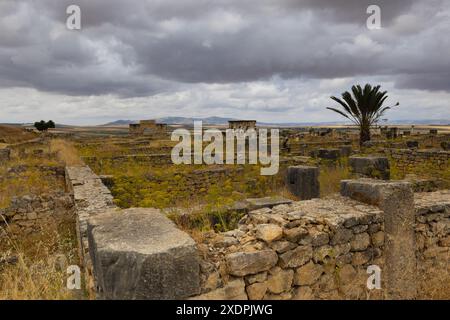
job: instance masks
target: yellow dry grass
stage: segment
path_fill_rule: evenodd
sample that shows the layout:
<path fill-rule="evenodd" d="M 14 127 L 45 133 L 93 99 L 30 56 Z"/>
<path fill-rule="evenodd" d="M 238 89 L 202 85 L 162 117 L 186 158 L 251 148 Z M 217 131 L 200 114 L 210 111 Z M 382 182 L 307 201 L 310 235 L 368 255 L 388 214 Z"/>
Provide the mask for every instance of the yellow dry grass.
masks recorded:
<path fill-rule="evenodd" d="M 63 228 L 58 229 L 54 226 L 50 226 L 39 233 L 29 236 L 24 236 L 19 239 L 13 239 L 8 236 L 0 240 L 0 261 L 5 261 L 7 257 L 15 256 L 16 260 L 13 264 L 0 263 L 0 300 L 59 300 L 79 298 L 82 296 L 82 292 L 68 290 L 66 286 L 67 277 L 66 270 L 67 266 L 77 261 L 77 257 L 73 225 L 69 224 Z"/>
<path fill-rule="evenodd" d="M 50 151 L 57 154 L 59 160 L 61 161 L 66 165 L 70 166 L 83 165 L 83 163 L 80 158 L 77 150 L 71 142 L 61 139 L 54 139 L 50 141 Z"/>
<path fill-rule="evenodd" d="M 320 169 L 319 180 L 321 197 L 323 197 L 336 193 L 340 192 L 340 181 L 350 178 L 349 168 L 345 165 L 338 164 L 335 166 L 321 166 Z"/>
<path fill-rule="evenodd" d="M 30 140 L 37 137 L 37 134 L 31 132 L 27 132 L 22 129 L 23 128 L 11 126 L 1 125 L 0 128 L 0 140 L 4 141 L 6 141 L 1 143 L 5 143 L 10 144 L 21 142 L 23 141 Z"/>

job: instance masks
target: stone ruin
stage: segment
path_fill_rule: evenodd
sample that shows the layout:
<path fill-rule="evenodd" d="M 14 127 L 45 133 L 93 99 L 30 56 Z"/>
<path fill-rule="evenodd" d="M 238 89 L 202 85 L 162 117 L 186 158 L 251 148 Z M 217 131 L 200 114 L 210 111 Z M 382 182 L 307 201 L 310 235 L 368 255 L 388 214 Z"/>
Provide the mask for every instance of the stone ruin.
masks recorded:
<path fill-rule="evenodd" d="M 162 133 L 166 132 L 167 128 L 167 124 L 157 123 L 156 124 L 156 120 L 142 120 L 137 124 L 130 124 L 129 127 L 129 133 L 133 135 L 142 135 L 148 132 L 148 133 L 155 134 Z"/>
<path fill-rule="evenodd" d="M 292 166 L 288 168 L 286 179 L 286 185 L 289 191 L 294 195 L 300 200 L 307 200 L 320 197 L 319 171 L 319 167 L 305 166 Z"/>
<path fill-rule="evenodd" d="M 388 158 L 383 156 L 370 155 L 372 156 L 350 156 L 349 161 L 350 168 L 352 173 L 361 177 L 377 178 L 385 180 L 390 180 L 390 166 Z"/>
<path fill-rule="evenodd" d="M 229 128 L 230 129 L 241 130 L 256 129 L 256 120 L 230 120 L 229 122 L 228 120 Z"/>
<path fill-rule="evenodd" d="M 141 128 L 140 124 L 129 124 L 129 130 L 130 134 L 142 134 L 143 132 L 142 128 Z"/>
<path fill-rule="evenodd" d="M 157 209 L 134 209 L 120 210 L 114 206 L 111 195 L 100 179 L 87 167 L 68 167 L 66 177 L 74 196 L 79 229 L 80 253 L 93 294 L 99 299 L 251 299 L 255 300 L 270 299 L 409 299 L 420 297 L 420 287 L 432 280 L 431 269 L 436 270 L 441 277 L 440 284 L 445 286 L 449 278 L 450 222 L 450 194 L 448 190 L 419 194 L 414 194 L 410 183 L 366 179 L 342 181 L 341 194 L 330 198 L 281 203 L 251 211 L 242 218 L 237 229 L 228 232 L 207 234 L 198 244 L 187 234 L 181 231 Z M 367 267 L 375 264 L 382 269 L 382 290 L 367 290 Z M 298 168 L 296 174 L 301 176 L 303 169 L 307 172 L 308 168 Z"/>
<path fill-rule="evenodd" d="M 396 139 L 399 135 L 399 131 L 398 127 L 389 127 L 391 128 L 386 127 L 381 129 L 381 134 L 385 136 L 388 139 Z"/>

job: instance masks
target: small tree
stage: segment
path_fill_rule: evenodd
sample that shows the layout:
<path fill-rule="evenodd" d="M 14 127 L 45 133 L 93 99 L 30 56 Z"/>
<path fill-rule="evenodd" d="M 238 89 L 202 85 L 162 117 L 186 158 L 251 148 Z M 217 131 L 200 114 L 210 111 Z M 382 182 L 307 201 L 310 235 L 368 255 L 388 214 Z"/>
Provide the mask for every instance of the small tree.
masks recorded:
<path fill-rule="evenodd" d="M 47 122 L 43 121 L 45 120 L 40 120 L 42 121 L 37 122 L 36 121 L 34 125 L 35 127 L 38 131 L 45 131 L 49 129 L 50 128 L 54 128 L 56 127 L 54 122 L 51 120 Z"/>
<path fill-rule="evenodd" d="M 387 91 L 379 92 L 380 85 L 373 87 L 369 84 L 365 84 L 364 90 L 360 85 L 352 86 L 351 93 L 347 91 L 342 94 L 342 100 L 333 96 L 330 98 L 332 99 L 340 104 L 341 109 L 338 109 L 329 107 L 327 108 L 338 113 L 358 125 L 360 129 L 360 145 L 371 139 L 370 128 L 380 120 L 384 113 L 393 107 L 383 107 L 383 105 L 388 96 L 386 95 Z M 393 106 L 399 106 L 398 102 Z"/>
<path fill-rule="evenodd" d="M 48 129 L 53 128 L 57 127 L 56 126 L 53 120 L 49 120 L 47 123 L 47 127 Z"/>

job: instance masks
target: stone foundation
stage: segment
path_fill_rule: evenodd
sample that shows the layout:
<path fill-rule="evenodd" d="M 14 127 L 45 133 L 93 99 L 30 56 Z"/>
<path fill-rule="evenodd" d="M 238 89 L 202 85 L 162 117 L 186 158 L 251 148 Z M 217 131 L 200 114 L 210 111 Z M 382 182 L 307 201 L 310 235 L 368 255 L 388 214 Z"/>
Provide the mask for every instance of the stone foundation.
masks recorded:
<path fill-rule="evenodd" d="M 96 280 L 95 290 L 97 298 L 106 299 L 253 299 L 384 299 L 421 297 L 423 287 L 433 279 L 436 271 L 445 280 L 448 275 L 450 198 L 448 190 L 414 195 L 410 184 L 403 182 L 386 182 L 378 180 L 361 180 L 343 183 L 343 196 L 338 195 L 325 199 L 318 199 L 274 205 L 270 208 L 263 208 L 248 212 L 240 222 L 238 229 L 222 233 L 207 233 L 197 245 L 189 236 L 179 230 L 156 209 L 139 209 L 119 210 L 112 204 L 112 196 L 96 175 L 87 167 L 67 167 L 68 182 L 73 190 L 79 222 L 80 245 L 84 259 L 84 265 L 91 277 Z M 381 269 L 381 289 L 367 289 L 368 267 L 375 265 Z M 441 292 L 448 287 L 448 282 L 438 280 L 435 289 Z"/>
<path fill-rule="evenodd" d="M 29 235 L 40 231 L 47 226 L 51 224 L 57 224 L 72 217 L 74 213 L 73 210 L 74 205 L 72 197 L 68 194 L 62 192 L 58 193 L 37 195 L 29 195 L 13 198 L 9 207 L 0 210 L 0 239 L 4 236 L 3 231 L 7 233 L 9 237 L 15 238 L 19 235 Z"/>
<path fill-rule="evenodd" d="M 428 150 L 402 149 L 385 149 L 383 152 L 391 158 L 398 170 L 406 174 L 409 173 L 423 173 L 427 175 L 441 176 L 442 172 L 450 169 L 450 151 Z"/>

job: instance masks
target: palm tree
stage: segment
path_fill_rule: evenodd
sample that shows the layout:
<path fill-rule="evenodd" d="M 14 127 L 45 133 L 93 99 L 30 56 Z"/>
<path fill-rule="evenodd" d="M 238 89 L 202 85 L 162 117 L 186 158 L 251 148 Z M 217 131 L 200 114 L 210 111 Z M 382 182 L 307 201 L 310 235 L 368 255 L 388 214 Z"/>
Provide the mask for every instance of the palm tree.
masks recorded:
<path fill-rule="evenodd" d="M 383 107 L 383 105 L 388 96 L 386 95 L 387 91 L 380 91 L 380 85 L 373 87 L 369 84 L 365 84 L 364 90 L 360 85 L 353 86 L 351 90 L 352 94 L 347 91 L 342 94 L 342 100 L 333 96 L 330 98 L 339 103 L 342 108 L 339 109 L 330 107 L 326 108 L 338 113 L 358 125 L 360 129 L 360 145 L 371 139 L 370 132 L 370 127 L 377 123 L 387 110 L 391 109 L 391 107 Z M 398 102 L 393 106 L 399 106 Z"/>

